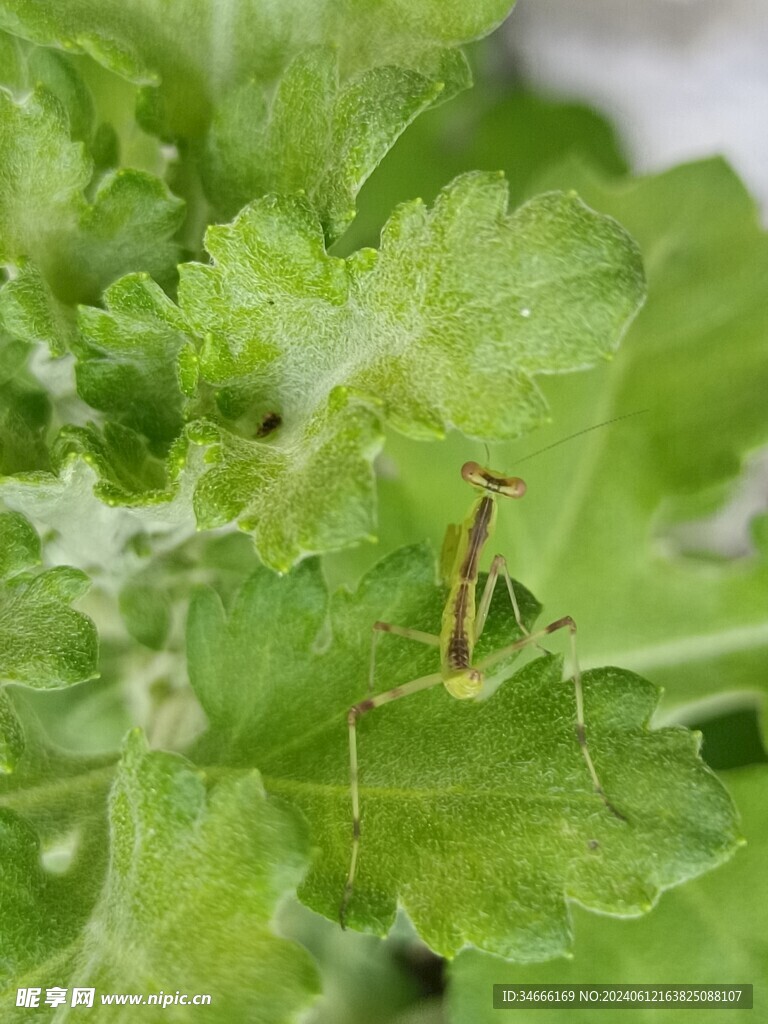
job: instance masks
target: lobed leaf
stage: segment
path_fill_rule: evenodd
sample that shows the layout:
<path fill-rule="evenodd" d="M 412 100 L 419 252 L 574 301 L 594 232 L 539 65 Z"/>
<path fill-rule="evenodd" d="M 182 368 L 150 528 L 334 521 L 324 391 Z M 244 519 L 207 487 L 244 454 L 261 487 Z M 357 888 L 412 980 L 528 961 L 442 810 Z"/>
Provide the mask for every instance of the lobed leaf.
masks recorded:
<path fill-rule="evenodd" d="M 430 212 L 417 202 L 400 208 L 389 223 L 379 253 L 367 249 L 344 261 L 326 254 L 321 226 L 302 198 L 272 198 L 251 204 L 232 224 L 211 227 L 206 240 L 214 265 L 187 264 L 180 267 L 179 312 L 145 280 L 128 278 L 109 289 L 109 311 L 83 313 L 78 375 L 89 402 L 165 439 L 184 408 L 203 414 L 186 429 L 186 443 L 207 445 L 208 472 L 194 483 L 197 524 L 208 529 L 238 517 L 241 528 L 252 532 L 261 556 L 281 571 L 309 553 L 337 548 L 372 532 L 370 460 L 380 444 L 378 415 L 412 436 L 429 438 L 454 427 L 481 438 L 521 434 L 547 414 L 534 376 L 578 368 L 611 354 L 642 299 L 642 273 L 632 242 L 614 221 L 597 218 L 573 195 L 545 194 L 508 215 L 505 184 L 496 176 L 468 175 L 445 189 Z M 183 473 L 183 446 L 172 450 L 171 474 Z"/>
<path fill-rule="evenodd" d="M 41 84 L 20 100 L 0 88 L 0 261 L 19 267 L 18 277 L 6 283 L 0 292 L 0 313 L 8 330 L 27 342 L 47 341 L 54 355 L 63 353 L 73 332 L 71 304 L 97 300 L 104 285 L 131 270 L 146 270 L 167 285 L 173 281 L 179 248 L 171 239 L 182 220 L 184 204 L 158 179 L 140 170 L 111 171 L 93 183 L 94 166 L 69 108 Z"/>
<path fill-rule="evenodd" d="M 201 134 L 213 109 L 220 108 L 230 91 L 253 78 L 265 84 L 275 80 L 295 56 L 313 47 L 336 46 L 345 76 L 384 64 L 398 64 L 406 68 L 439 70 L 446 49 L 485 34 L 502 21 L 512 5 L 511 0 L 484 0 L 471 4 L 436 4 L 431 0 L 387 0 L 360 15 L 338 0 L 326 0 L 309 6 L 295 0 L 274 7 L 250 0 L 240 0 L 229 7 L 225 18 L 200 0 L 192 2 L 103 2 L 96 10 L 84 0 L 70 0 L 53 8 L 31 7 L 18 0 L 4 0 L 0 7 L 0 27 L 46 46 L 87 53 L 109 69 L 146 87 L 140 104 L 143 118 L 165 136 L 194 138 Z"/>
<path fill-rule="evenodd" d="M 127 426 L 160 444 L 172 441 L 181 431 L 185 408 L 178 362 L 183 348 L 192 344 L 191 332 L 178 308 L 145 273 L 125 277 L 111 285 L 104 294 L 104 310 L 85 306 L 79 313 L 80 337 L 77 347 L 78 360 L 76 369 L 78 392 L 91 406 L 107 409 Z"/>
<path fill-rule="evenodd" d="M 359 741 L 363 830 L 359 874 L 347 915 L 352 925 L 385 933 L 402 904 L 427 944 L 449 957 L 468 943 L 517 959 L 544 959 L 566 952 L 571 938 L 568 899 L 608 914 L 635 915 L 649 911 L 662 890 L 709 869 L 731 854 L 736 840 L 734 812 L 727 794 L 698 758 L 698 737 L 678 728 L 650 732 L 647 723 L 658 699 L 653 685 L 620 669 L 596 669 L 584 678 L 589 742 L 607 793 L 627 820 L 612 815 L 594 791 L 575 736 L 575 706 L 572 682 L 562 680 L 560 659 L 546 656 L 528 665 L 485 702 L 452 701 L 439 687 L 380 708 L 360 721 Z M 437 629 L 446 593 L 432 582 L 431 560 L 424 550 L 404 548 L 374 568 L 353 596 L 341 590 L 331 601 L 328 613 L 318 567 L 308 563 L 283 580 L 262 570 L 247 583 L 227 615 L 213 593 L 201 592 L 191 607 L 188 634 L 190 678 L 212 725 L 199 755 L 261 766 L 267 788 L 302 809 L 322 852 L 299 894 L 310 906 L 332 918 L 337 916 L 352 847 L 345 711 L 365 694 L 371 623 L 378 618 L 430 632 Z M 438 669 L 435 648 L 385 636 L 377 652 L 377 690 L 381 691 Z M 506 600 L 498 598 L 477 655 L 497 649 L 519 635 Z M 529 624 L 536 605 L 521 589 L 523 615 Z"/>
<path fill-rule="evenodd" d="M 0 222 L 0 260 L 6 264 L 21 256 L 33 256 L 41 261 L 45 259 L 51 235 L 73 230 L 83 201 L 82 194 L 90 179 L 91 168 L 82 144 L 70 141 L 68 120 L 56 98 L 41 87 L 19 104 L 5 90 L 0 90 Z"/>
<path fill-rule="evenodd" d="M 223 217 L 231 217 L 256 196 L 271 192 L 289 194 L 304 192 L 322 224 L 326 238 L 337 239 L 355 215 L 355 196 L 364 181 L 400 134 L 442 92 L 443 84 L 408 68 L 388 66 L 364 70 L 343 83 L 339 80 L 338 51 L 315 47 L 298 54 L 286 68 L 272 99 L 259 80 L 245 81 L 215 112 L 202 156 L 202 178 L 210 200 Z"/>
<path fill-rule="evenodd" d="M 448 1019 L 451 1024 L 489 1024 L 499 1016 L 490 1007 L 491 985 L 513 980 L 517 984 L 546 984 L 593 983 L 678 984 L 683 977 L 688 984 L 743 984 L 745 978 L 755 985 L 756 1000 L 767 982 L 768 949 L 760 910 L 766 899 L 765 853 L 766 779 L 765 765 L 725 773 L 723 777 L 744 815 L 747 845 L 728 866 L 667 894 L 654 913 L 642 919 L 627 921 L 598 919 L 575 906 L 576 940 L 572 959 L 539 965 L 512 965 L 477 951 L 463 951 L 450 968 Z M 619 1016 L 629 1024 L 648 1024 L 659 1019 L 659 1009 L 624 1008 Z M 535 1018 L 545 1024 L 562 1024 L 573 1019 L 572 1010 L 539 1009 Z M 708 1005 L 705 1017 L 714 1024 L 724 1024 L 733 1019 L 733 1009 Z"/>
<path fill-rule="evenodd" d="M 509 183 L 511 204 L 516 205 L 530 194 L 531 183 L 540 176 L 542 169 L 576 152 L 608 175 L 620 175 L 628 172 L 614 128 L 593 108 L 527 92 L 521 82 L 508 83 L 508 88 L 500 92 L 499 82 L 480 76 L 471 89 L 421 115 L 393 146 L 359 192 L 356 217 L 338 246 L 348 253 L 363 246 L 377 244 L 380 233 L 393 208 L 417 195 L 431 204 L 440 190 L 453 178 L 470 170 L 503 171 Z"/>
<path fill-rule="evenodd" d="M 175 492 L 167 486 L 164 464 L 149 452 L 145 441 L 133 431 L 116 423 L 107 423 L 102 432 L 94 426 L 62 428 L 49 452 L 43 448 L 46 458 L 45 467 L 0 477 L 0 492 L 6 505 L 26 512 L 38 522 L 52 528 L 70 559 L 96 573 L 122 558 L 130 541 L 140 534 L 186 539 L 194 527 L 191 510 L 191 489 L 184 478 Z M 202 467 L 195 464 L 196 448 L 180 461 L 189 466 L 189 476 L 196 479 Z M 171 466 L 177 470 L 178 464 L 171 458 Z M 116 509 L 118 503 L 129 507 Z"/>
<path fill-rule="evenodd" d="M 46 12 L 9 0 L 0 3 L 0 27 L 41 44 L 89 54 L 106 67 L 140 85 L 136 116 L 147 130 L 181 145 L 176 167 L 178 187 L 196 201 L 200 181 L 214 210 L 223 218 L 261 194 L 306 188 L 332 242 L 352 218 L 357 190 L 409 122 L 438 98 L 450 97 L 470 84 L 469 68 L 458 44 L 490 31 L 507 13 L 512 0 L 485 0 L 466 11 L 461 4 L 437 9 L 431 0 L 405 4 L 391 0 L 360 12 L 334 0 L 310 6 L 293 2 L 272 9 L 251 0 L 231 4 L 225 18 L 200 2 L 101 4 L 98 12 L 77 0 Z M 62 70 L 43 78 L 71 106 L 73 87 L 61 88 Z M 15 76 L 19 78 L 17 53 L 12 52 Z"/>

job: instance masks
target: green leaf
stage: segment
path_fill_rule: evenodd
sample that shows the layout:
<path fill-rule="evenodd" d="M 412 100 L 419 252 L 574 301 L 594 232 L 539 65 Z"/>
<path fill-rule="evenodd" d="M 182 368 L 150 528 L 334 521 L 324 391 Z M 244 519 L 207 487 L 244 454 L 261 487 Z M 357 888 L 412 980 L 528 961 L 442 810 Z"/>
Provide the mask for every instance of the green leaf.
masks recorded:
<path fill-rule="evenodd" d="M 95 131 L 95 118 L 93 98 L 70 57 L 60 51 L 35 46 L 3 32 L 0 36 L 0 67 L 2 71 L 2 84 L 18 99 L 40 86 L 54 96 L 67 116 L 72 140 L 85 143 L 90 149 Z"/>
<path fill-rule="evenodd" d="M 265 797 L 256 772 L 211 781 L 178 756 L 149 752 L 139 733 L 129 736 L 109 801 L 110 855 L 100 894 L 82 911 L 67 873 L 58 878 L 40 868 L 35 831 L 7 811 L 2 853 L 18 870 L 4 876 L 4 913 L 0 928 L 6 968 L 4 986 L 15 989 L 22 977 L 45 986 L 53 970 L 58 984 L 96 987 L 99 994 L 119 991 L 209 993 L 213 999 L 205 1014 L 217 1023 L 237 1019 L 269 1023 L 291 1020 L 310 1000 L 317 983 L 309 956 L 299 947 L 275 935 L 269 923 L 278 901 L 294 888 L 304 871 L 308 849 L 304 827 L 285 809 Z M 93 1011 L 99 1021 L 116 1020 L 114 1005 Z M 196 1020 L 195 1012 L 173 1007 L 176 1021 Z M 55 904 L 55 928 L 43 927 Z"/>
<path fill-rule="evenodd" d="M 736 840 L 734 812 L 727 794 L 698 758 L 698 737 L 679 728 L 650 732 L 647 725 L 658 698 L 652 684 L 619 669 L 594 670 L 583 679 L 589 743 L 606 791 L 627 820 L 612 815 L 594 791 L 576 739 L 574 692 L 558 658 L 546 657 L 530 663 L 486 702 L 453 702 L 439 687 L 389 705 L 364 718 L 359 729 L 362 823 L 360 869 L 348 913 L 351 924 L 385 933 L 400 902 L 426 942 L 439 952 L 452 956 L 467 943 L 520 959 L 542 959 L 564 953 L 570 944 L 569 898 L 607 914 L 632 915 L 649 911 L 662 890 L 706 871 L 730 855 Z M 354 596 L 340 590 L 328 610 L 318 568 L 309 563 L 282 579 L 262 570 L 248 582 L 227 616 L 215 595 L 203 591 L 192 604 L 188 629 L 189 676 L 212 725 L 199 754 L 260 766 L 268 790 L 290 800 L 305 813 L 321 853 L 299 895 L 330 918 L 337 916 L 351 849 L 346 710 L 365 694 L 371 623 L 378 618 L 432 632 L 438 627 L 446 592 L 433 584 L 431 562 L 425 550 L 403 549 L 375 568 Z M 385 690 L 438 668 L 435 649 L 397 638 L 382 638 L 377 657 L 377 690 Z M 477 657 L 518 637 L 508 602 L 499 596 Z M 523 615 L 530 624 L 535 607 L 521 588 Z"/>
<path fill-rule="evenodd" d="M 175 283 L 175 269 L 180 250 L 173 237 L 184 219 L 184 203 L 172 194 L 161 180 L 144 171 L 122 168 L 103 176 L 91 201 L 82 211 L 78 232 L 57 267 L 58 277 L 67 295 L 75 296 L 78 301 L 91 301 L 91 296 L 98 295 L 105 286 L 127 272 L 135 270 L 148 273 L 166 287 Z M 64 263 L 68 256 L 76 266 Z"/>
<path fill-rule="evenodd" d="M 50 422 L 51 410 L 49 398 L 45 392 L 24 380 L 23 374 L 0 385 L 0 476 L 36 470 L 46 470 L 50 464 L 45 439 Z"/>
<path fill-rule="evenodd" d="M 268 192 L 304 192 L 321 221 L 327 239 L 336 239 L 355 215 L 355 193 L 398 136 L 419 113 L 430 105 L 442 90 L 442 85 L 408 68 L 377 67 L 362 72 L 343 83 L 338 79 L 338 51 L 316 48 L 300 53 L 287 68 L 270 103 L 262 82 L 251 80 L 243 83 L 214 114 L 203 157 L 203 180 L 211 202 L 223 216 L 231 217 L 252 198 Z"/>
<path fill-rule="evenodd" d="M 130 582 L 120 592 L 119 607 L 129 633 L 142 644 L 154 650 L 159 650 L 163 648 L 170 626 L 170 600 L 163 590 L 138 582 Z"/>
<path fill-rule="evenodd" d="M 253 534 L 260 555 L 280 571 L 307 554 L 337 548 L 372 532 L 370 459 L 379 447 L 378 412 L 402 431 L 421 438 L 438 435 L 453 426 L 479 437 L 518 435 L 547 415 L 534 375 L 577 369 L 611 354 L 643 297 L 642 273 L 632 241 L 614 221 L 598 218 L 573 195 L 547 194 L 508 215 L 505 184 L 497 176 L 467 175 L 445 189 L 430 212 L 417 202 L 400 208 L 389 222 L 379 253 L 367 249 L 344 261 L 326 254 L 321 226 L 302 198 L 272 198 L 252 204 L 232 224 L 209 228 L 207 244 L 215 265 L 183 264 L 179 292 L 182 319 L 159 292 L 137 278 L 118 283 L 109 291 L 110 311 L 85 313 L 81 378 L 89 402 L 157 435 L 168 430 L 198 379 L 201 420 L 189 426 L 186 441 L 211 447 L 205 456 L 211 468 L 195 486 L 194 505 L 199 527 L 209 528 L 239 517 L 239 525 Z M 171 476 L 193 455 L 178 444 L 169 461 Z M 199 365 L 188 345 L 189 331 L 197 337 Z M 128 380 L 138 397 L 135 409 L 125 388 Z M 265 438 L 262 424 L 272 419 L 277 427 Z"/>
<path fill-rule="evenodd" d="M 510 11 L 511 0 L 484 0 L 468 5 L 437 5 L 431 0 L 412 0 L 405 9 L 399 0 L 388 0 L 358 13 L 337 0 L 323 0 L 308 6 L 301 0 L 290 0 L 274 8 L 245 0 L 232 4 L 225 19 L 200 0 L 183 0 L 120 3 L 106 0 L 96 10 L 84 0 L 73 0 L 55 7 L 31 7 L 20 0 L 4 0 L 0 6 L 0 27 L 41 44 L 76 52 L 85 52 L 114 72 L 147 87 L 142 100 L 143 118 L 165 136 L 193 138 L 202 135 L 212 110 L 219 108 L 230 92 L 254 77 L 265 84 L 275 80 L 295 56 L 314 46 L 337 46 L 344 76 L 385 64 L 438 71 L 445 62 L 444 49 L 488 33 Z"/>
<path fill-rule="evenodd" d="M 12 703 L 4 689 L 0 689 L 0 775 L 12 773 L 16 768 L 25 748 L 25 740 L 23 728 L 16 714 Z"/>
<path fill-rule="evenodd" d="M 522 202 L 530 192 L 530 184 L 545 167 L 573 152 L 586 156 L 593 165 L 613 175 L 627 171 L 613 127 L 595 111 L 580 104 L 567 103 L 523 91 L 519 81 L 500 94 L 500 83 L 496 78 L 489 82 L 479 78 L 473 88 L 420 116 L 398 140 L 366 182 L 358 196 L 356 217 L 338 246 L 346 253 L 366 245 L 376 245 L 382 228 L 394 207 L 417 196 L 429 203 L 451 179 L 470 170 L 503 171 L 509 183 L 512 205 Z"/>
<path fill-rule="evenodd" d="M 166 466 L 150 453 L 143 439 L 129 429 L 116 423 L 107 423 L 103 431 L 91 427 L 64 427 L 55 439 L 47 468 L 0 477 L 0 494 L 8 507 L 23 511 L 55 532 L 68 558 L 96 573 L 112 567 L 124 557 L 127 544 L 137 535 L 148 533 L 158 536 L 178 535 L 182 541 L 195 529 L 191 506 L 191 488 L 183 478 L 176 493 L 166 484 Z M 182 454 L 178 463 L 175 455 L 169 460 L 175 470 L 186 464 L 190 479 L 196 479 L 202 470 L 201 458 L 196 462 L 199 449 L 193 445 L 186 457 Z"/>
<path fill-rule="evenodd" d="M 0 518 L 0 578 L 6 578 L 12 576 L 41 562 L 41 548 L 39 539 L 33 527 L 23 516 L 17 513 L 1 513 Z"/>
<path fill-rule="evenodd" d="M 0 292 L 0 315 L 7 330 L 14 338 L 32 345 L 41 344 L 47 345 L 53 357 L 61 356 L 70 349 L 76 336 L 74 311 L 64 303 L 58 300 L 38 266 L 27 257 L 19 258 L 16 277 L 6 283 Z"/>
<path fill-rule="evenodd" d="M 0 331 L 0 386 L 4 386 L 22 371 L 27 361 L 29 354 L 29 346 L 20 340 L 7 335 L 4 331 Z M 0 310 L 1 308 L 1 299 L 5 292 L 5 288 L 0 293 Z"/>
<path fill-rule="evenodd" d="M 625 411 L 648 408 L 650 412 L 594 436 L 573 458 L 570 507 L 545 541 L 536 528 L 561 504 L 562 483 L 552 486 L 569 454 L 547 462 L 536 510 L 527 511 L 525 526 L 532 550 L 545 543 L 547 556 L 533 559 L 520 552 L 520 573 L 529 568 L 539 591 L 557 595 L 558 603 L 575 612 L 592 638 L 590 660 L 609 660 L 648 674 L 666 688 L 667 700 L 679 703 L 732 688 L 764 688 L 768 634 L 763 601 L 768 581 L 765 520 L 754 523 L 754 554 L 734 564 L 718 566 L 682 555 L 663 539 L 666 525 L 695 510 L 705 511 L 713 493 L 723 495 L 752 448 L 768 440 L 768 423 L 762 381 L 768 378 L 768 350 L 765 344 L 768 303 L 763 285 L 768 269 L 768 237 L 761 227 L 753 201 L 732 171 L 719 160 L 690 165 L 616 189 L 579 176 L 590 202 L 626 223 L 641 243 L 649 269 L 649 299 L 610 370 L 588 381 L 548 381 L 560 429 Z M 631 604 L 613 599 L 608 588 L 592 588 L 589 598 L 573 584 L 586 571 L 602 579 L 618 574 L 634 596 Z M 636 487 L 620 491 L 615 486 L 615 470 L 630 454 Z M 594 393 L 608 396 L 595 411 Z"/>
<path fill-rule="evenodd" d="M 80 459 L 97 474 L 96 495 L 109 505 L 134 502 L 139 494 L 141 503 L 149 505 L 169 501 L 170 495 L 166 488 L 163 464 L 151 456 L 143 439 L 133 431 L 114 423 L 107 423 L 102 432 L 93 427 L 64 427 L 57 436 L 53 451 L 59 472 Z"/>
<path fill-rule="evenodd" d="M 614 416 L 641 413 L 582 436 L 519 467 L 528 482 L 528 495 L 508 515 L 500 516 L 496 549 L 506 555 L 514 572 L 532 584 L 554 614 L 571 614 L 578 622 L 585 665 L 616 664 L 641 672 L 665 687 L 667 708 L 730 690 L 765 691 L 768 645 L 765 606 L 768 571 L 765 517 L 754 522 L 752 554 L 728 563 L 686 555 L 668 535 L 671 524 L 703 514 L 722 504 L 751 451 L 768 438 L 764 382 L 768 377 L 768 351 L 766 347 L 768 242 L 749 194 L 723 161 L 715 160 L 680 167 L 660 175 L 614 185 L 598 181 L 579 164 L 552 171 L 544 184 L 577 187 L 592 206 L 618 218 L 637 237 L 649 270 L 649 298 L 612 363 L 583 375 L 548 377 L 543 384 L 554 422 L 526 444 L 493 451 L 492 464 L 511 473 L 522 456 Z M 466 443 L 454 438 L 437 459 L 432 451 L 393 439 L 387 449 L 400 473 L 398 481 L 381 488 L 382 543 L 387 550 L 415 537 L 440 536 L 445 505 L 468 500 L 457 470 L 467 456 Z"/>
<path fill-rule="evenodd" d="M 10 1004 L 9 982 L 14 972 L 27 961 L 37 959 L 43 963 L 51 941 L 62 942 L 56 903 L 61 891 L 53 879 L 51 885 L 40 863 L 39 841 L 33 829 L 23 820 L 0 807 L 0 848 L 2 852 L 4 868 L 0 883 L 3 912 L 0 934 L 3 940 L 3 961 L 0 965 L 0 983 L 5 1001 Z"/>
<path fill-rule="evenodd" d="M 177 362 L 182 347 L 192 344 L 189 329 L 180 311 L 147 275 L 137 274 L 123 278 L 108 288 L 104 296 L 105 310 L 88 307 L 81 308 L 79 318 L 80 337 L 77 347 L 78 360 L 76 369 L 78 392 L 92 407 L 108 410 L 125 424 L 157 442 L 166 444 L 178 435 L 183 424 L 184 401 Z"/>
<path fill-rule="evenodd" d="M 16 513 L 0 514 L 0 549 L 5 579 L 0 582 L 0 680 L 17 682 L 38 688 L 50 688 L 69 685 L 96 676 L 98 641 L 95 626 L 89 618 L 69 607 L 70 603 L 83 595 L 90 585 L 88 577 L 77 569 L 61 566 L 33 575 L 23 570 L 40 560 L 39 542 L 29 523 Z"/>
<path fill-rule="evenodd" d="M 380 433 L 375 415 L 341 387 L 330 395 L 328 404 L 291 436 L 287 433 L 279 447 L 249 440 L 211 424 L 193 425 L 187 433 L 194 445 L 205 446 L 206 471 L 195 488 L 193 503 L 199 529 L 218 527 L 241 515 L 238 526 L 252 533 L 261 559 L 279 571 L 287 571 L 296 560 L 319 551 L 334 550 L 362 537 L 372 539 L 374 487 L 370 463 L 380 444 Z"/>
<path fill-rule="evenodd" d="M 418 201 L 398 208 L 386 228 L 379 253 L 367 249 L 346 262 L 324 254 L 322 233 L 309 209 L 298 200 L 271 200 L 253 204 L 230 225 L 209 228 L 206 242 L 215 266 L 185 265 L 181 270 L 180 304 L 206 342 L 200 359 L 203 379 L 224 388 L 258 372 L 273 378 L 277 407 L 286 421 L 300 409 L 324 405 L 331 387 L 343 385 L 382 401 L 389 419 L 402 431 L 427 438 L 454 426 L 475 436 L 515 436 L 541 419 L 545 409 L 531 376 L 581 367 L 612 352 L 643 298 L 643 274 L 632 241 L 615 222 L 595 217 L 574 195 L 546 194 L 508 215 L 506 185 L 500 177 L 480 174 L 459 178 L 443 191 L 430 212 Z"/>
<path fill-rule="evenodd" d="M 490 1008 L 492 985 L 514 980 L 515 984 L 637 983 L 743 984 L 745 979 L 754 984 L 756 1002 L 767 983 L 768 951 L 762 913 L 768 894 L 764 861 L 768 853 L 764 824 L 768 810 L 765 766 L 725 773 L 723 777 L 744 815 L 747 844 L 734 860 L 716 872 L 664 895 L 658 908 L 644 919 L 627 921 L 597 919 L 576 905 L 574 909 L 576 939 L 573 958 L 542 965 L 512 965 L 477 951 L 463 951 L 450 968 L 448 1019 L 453 1024 L 491 1024 L 500 1016 Z M 660 1020 L 659 1010 L 621 1009 L 620 1019 L 630 1024 Z M 540 1009 L 534 1017 L 543 1024 L 564 1024 L 573 1020 L 573 1011 Z M 714 1024 L 726 1024 L 734 1018 L 733 1010 L 708 1006 L 705 1017 Z"/>
<path fill-rule="evenodd" d="M 15 0 L 0 3 L 0 26 L 41 44 L 89 54 L 99 63 L 141 85 L 136 113 L 144 129 L 181 145 L 177 176 L 181 190 L 199 202 L 199 177 L 212 206 L 224 218 L 261 194 L 306 189 L 332 241 L 353 217 L 355 193 L 391 145 L 417 115 L 441 97 L 446 99 L 471 84 L 468 65 L 458 46 L 491 30 L 509 11 L 511 0 L 483 0 L 468 9 L 436 7 L 432 0 L 410 2 L 405 12 L 399 0 L 391 0 L 357 11 L 335 0 L 310 5 L 292 2 L 271 11 L 249 0 L 231 4 L 226 17 L 215 16 L 201 0 L 121 4 L 108 0 L 96 12 L 76 0 L 57 12 L 32 10 Z M 66 102 L 72 90 L 61 90 Z"/>
<path fill-rule="evenodd" d="M 92 179 L 93 165 L 82 142 L 73 141 L 67 112 L 55 96 L 41 86 L 19 102 L 0 89 L 0 261 L 23 265 L 31 259 L 57 300 L 66 304 L 97 300 L 104 285 L 130 270 L 145 270 L 165 282 L 172 282 L 179 247 L 170 240 L 183 216 L 183 202 L 171 195 L 161 180 L 139 170 L 119 170 L 100 179 L 91 201 L 83 194 Z M 29 274 L 24 287 L 15 288 L 13 321 L 21 338 L 33 340 L 40 323 L 40 309 L 51 305 L 48 290 L 37 287 Z M 51 341 L 54 352 L 60 351 L 61 343 L 58 330 Z M 50 316 L 57 324 L 66 314 L 56 309 Z"/>
<path fill-rule="evenodd" d="M 103 823 L 105 799 L 114 774 L 115 755 L 84 756 L 64 750 L 49 739 L 34 708 L 41 707 L 40 699 L 51 699 L 51 692 L 41 695 L 14 685 L 2 690 L 7 710 L 12 714 L 22 742 L 12 773 L 0 774 L 0 813 L 24 819 L 36 834 L 34 845 L 40 845 L 44 862 L 55 855 L 63 869 L 65 863 L 77 864 L 78 879 L 69 878 L 73 887 L 81 886 L 80 903 L 86 916 L 89 909 L 89 894 L 94 887 L 87 880 L 104 865 Z M 88 849 L 84 865 L 79 859 Z"/>
<path fill-rule="evenodd" d="M 74 228 L 82 193 L 90 179 L 90 166 L 82 144 L 70 141 L 68 120 L 58 101 L 41 87 L 19 104 L 5 91 L 0 90 L 0 134 L 2 158 L 0 165 L 0 261 L 11 262 L 20 256 L 33 256 L 42 262 L 54 235 Z"/>

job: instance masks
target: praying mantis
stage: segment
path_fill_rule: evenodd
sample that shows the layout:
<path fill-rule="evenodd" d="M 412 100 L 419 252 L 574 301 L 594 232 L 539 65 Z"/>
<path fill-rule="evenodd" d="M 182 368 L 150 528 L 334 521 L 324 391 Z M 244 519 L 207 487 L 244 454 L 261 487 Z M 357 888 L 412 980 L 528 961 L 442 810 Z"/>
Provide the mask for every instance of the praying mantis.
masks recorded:
<path fill-rule="evenodd" d="M 361 822 L 357 744 L 357 725 L 363 715 L 377 708 L 442 683 L 451 696 L 461 701 L 479 696 L 486 672 L 515 652 L 538 643 L 550 634 L 563 629 L 568 629 L 576 710 L 575 734 L 595 792 L 610 813 L 624 822 L 626 818 L 609 800 L 603 788 L 587 742 L 582 681 L 576 649 L 576 624 L 570 616 L 564 616 L 533 632 L 529 632 L 523 623 L 505 558 L 497 553 L 493 559 L 479 602 L 477 598 L 479 563 L 483 550 L 493 534 L 499 497 L 519 499 L 526 493 L 526 484 L 520 477 L 508 477 L 470 461 L 461 466 L 462 479 L 480 492 L 463 523 L 448 527 L 441 555 L 441 573 L 448 589 L 439 635 L 380 621 L 374 622 L 369 677 L 369 691 L 373 691 L 376 640 L 383 632 L 440 649 L 440 670 L 361 700 L 348 710 L 349 771 L 352 812 L 352 850 L 339 913 L 340 924 L 345 928 L 346 912 L 353 892 L 360 850 Z M 504 579 L 516 622 L 523 635 L 521 639 L 494 652 L 473 663 L 474 648 L 484 629 L 496 586 L 500 577 Z"/>

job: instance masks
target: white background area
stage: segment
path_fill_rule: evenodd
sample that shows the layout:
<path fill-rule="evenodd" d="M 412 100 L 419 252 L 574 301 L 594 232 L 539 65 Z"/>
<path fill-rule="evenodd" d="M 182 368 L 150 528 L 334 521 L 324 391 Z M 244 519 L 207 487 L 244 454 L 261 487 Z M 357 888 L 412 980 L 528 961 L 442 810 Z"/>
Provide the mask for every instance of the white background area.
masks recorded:
<path fill-rule="evenodd" d="M 507 44 L 511 60 L 524 79 L 543 91 L 588 101 L 602 110 L 618 125 L 636 172 L 654 171 L 684 161 L 717 153 L 725 155 L 743 178 L 768 214 L 768 0 L 520 0 L 507 24 Z"/>

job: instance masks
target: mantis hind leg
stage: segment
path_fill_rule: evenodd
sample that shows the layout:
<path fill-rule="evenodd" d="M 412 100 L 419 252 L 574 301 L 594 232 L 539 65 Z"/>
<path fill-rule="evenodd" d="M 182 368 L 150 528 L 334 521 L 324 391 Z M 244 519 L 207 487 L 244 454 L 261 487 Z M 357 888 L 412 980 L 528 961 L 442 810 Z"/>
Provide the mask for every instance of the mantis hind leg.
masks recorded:
<path fill-rule="evenodd" d="M 574 620 L 569 616 L 565 616 L 532 633 L 528 633 L 524 638 L 493 653 L 478 663 L 477 668 L 482 671 L 486 670 L 515 652 L 531 645 L 536 645 L 547 636 L 559 630 L 566 628 L 569 632 L 572 668 L 572 677 L 576 707 L 576 723 L 575 730 L 578 743 L 595 791 L 599 795 L 609 811 L 616 817 L 623 821 L 628 820 L 611 802 L 605 792 L 597 772 L 588 744 L 585 717 L 582 677 L 577 654 L 576 637 L 577 628 Z"/>
<path fill-rule="evenodd" d="M 359 857 L 361 832 L 361 826 L 357 745 L 357 722 L 363 715 L 376 708 L 414 693 L 434 687 L 442 682 L 442 674 L 434 673 L 393 688 L 374 697 L 370 697 L 357 703 L 350 708 L 347 716 L 349 743 L 349 772 L 352 813 L 352 847 L 349 866 L 339 911 L 339 919 L 343 929 L 346 925 L 346 913 L 353 891 Z"/>

